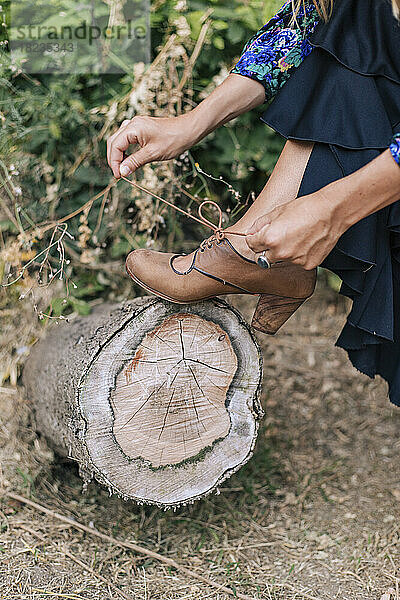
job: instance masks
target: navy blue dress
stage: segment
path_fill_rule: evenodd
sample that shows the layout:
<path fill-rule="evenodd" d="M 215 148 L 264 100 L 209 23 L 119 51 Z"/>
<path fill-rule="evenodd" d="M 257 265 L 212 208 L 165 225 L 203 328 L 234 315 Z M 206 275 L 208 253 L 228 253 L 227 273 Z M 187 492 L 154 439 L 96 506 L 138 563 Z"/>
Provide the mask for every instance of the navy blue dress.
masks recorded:
<path fill-rule="evenodd" d="M 296 68 L 278 92 L 262 118 L 271 127 L 287 139 L 311 141 L 315 143 L 300 186 L 299 196 L 307 195 L 361 168 L 389 147 L 396 132 L 400 131 L 400 25 L 393 15 L 389 0 L 336 0 L 333 15 L 327 23 L 319 22 L 307 39 L 313 49 Z M 353 365 L 360 371 L 371 377 L 381 375 L 388 382 L 391 401 L 400 407 L 400 201 L 363 219 L 346 231 L 322 265 L 337 274 L 342 280 L 341 293 L 352 299 L 353 305 L 345 326 L 337 342 L 338 346 L 346 350 Z"/>

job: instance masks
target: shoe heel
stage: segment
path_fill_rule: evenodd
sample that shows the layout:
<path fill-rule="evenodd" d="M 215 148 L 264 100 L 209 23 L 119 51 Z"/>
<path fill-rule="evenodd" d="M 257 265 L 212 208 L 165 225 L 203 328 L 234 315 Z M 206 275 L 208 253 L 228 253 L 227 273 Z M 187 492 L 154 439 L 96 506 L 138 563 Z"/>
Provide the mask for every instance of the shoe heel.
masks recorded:
<path fill-rule="evenodd" d="M 264 333 L 272 335 L 276 333 L 281 327 L 304 302 L 308 298 L 297 298 L 285 297 L 267 294 L 261 294 L 251 323 L 254 328 Z"/>

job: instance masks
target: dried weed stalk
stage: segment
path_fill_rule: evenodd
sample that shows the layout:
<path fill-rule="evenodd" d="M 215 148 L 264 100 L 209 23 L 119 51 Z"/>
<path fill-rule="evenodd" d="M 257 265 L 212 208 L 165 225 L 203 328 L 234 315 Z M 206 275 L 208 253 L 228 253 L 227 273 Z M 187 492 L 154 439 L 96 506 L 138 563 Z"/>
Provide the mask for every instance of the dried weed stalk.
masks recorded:
<path fill-rule="evenodd" d="M 104 281 L 109 275 L 107 246 L 110 242 L 98 241 L 100 227 L 109 228 L 109 240 L 113 238 L 113 226 L 116 221 L 133 247 L 156 244 L 160 229 L 166 226 L 165 211 L 151 197 L 137 191 L 123 183 L 116 184 L 110 173 L 110 184 L 75 210 L 61 218 L 54 218 L 54 207 L 59 205 L 59 181 L 54 180 L 52 166 L 47 164 L 38 166 L 37 175 L 46 185 L 47 197 L 42 200 L 48 207 L 47 219 L 42 222 L 34 222 L 25 206 L 29 206 L 28 193 L 20 184 L 20 171 L 27 167 L 28 161 L 21 151 L 16 151 L 9 160 L 0 161 L 0 220 L 7 220 L 10 224 L 6 235 L 0 234 L 0 313 L 3 324 L 0 340 L 0 384 L 8 379 L 15 385 L 18 370 L 19 356 L 25 354 L 25 348 L 36 341 L 38 333 L 37 316 L 48 321 L 52 316 L 51 301 L 53 297 L 69 297 L 76 266 L 83 266 L 104 273 Z M 176 24 L 177 33 L 170 36 L 149 68 L 140 63 L 134 66 L 134 87 L 129 93 L 105 106 L 100 106 L 90 111 L 92 115 L 102 115 L 104 123 L 96 138 L 92 140 L 65 173 L 65 177 L 73 179 L 78 167 L 85 164 L 93 153 L 124 119 L 130 119 L 137 114 L 156 116 L 174 116 L 191 109 L 193 105 L 192 71 L 204 43 L 209 25 L 206 16 L 197 42 L 193 47 L 188 23 L 183 13 Z M 196 171 L 186 155 L 179 160 L 144 167 L 138 175 L 141 184 L 160 195 L 175 198 L 178 181 L 183 165 L 187 170 Z M 25 329 L 31 333 L 26 336 L 16 324 L 23 314 L 26 318 Z M 73 236 L 68 229 L 76 217 L 80 222 L 74 227 L 78 234 Z M 95 212 L 96 226 L 91 228 L 89 218 Z M 24 308 L 18 300 L 29 299 L 29 306 Z"/>

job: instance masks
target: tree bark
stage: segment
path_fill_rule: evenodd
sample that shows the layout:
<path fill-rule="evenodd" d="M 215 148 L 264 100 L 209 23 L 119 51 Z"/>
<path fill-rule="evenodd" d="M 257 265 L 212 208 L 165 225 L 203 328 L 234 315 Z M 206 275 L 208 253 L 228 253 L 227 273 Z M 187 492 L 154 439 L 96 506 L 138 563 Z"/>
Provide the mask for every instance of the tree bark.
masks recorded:
<path fill-rule="evenodd" d="M 46 337 L 34 346 L 24 369 L 23 382 L 28 398 L 34 405 L 37 428 L 59 453 L 77 461 L 85 483 L 95 478 L 115 493 L 127 499 L 169 507 L 191 502 L 211 492 L 251 457 L 262 411 L 258 400 L 262 375 L 260 351 L 248 326 L 234 309 L 219 299 L 184 306 L 168 303 L 155 298 L 138 298 L 121 305 L 103 306 L 88 317 L 79 317 L 68 323 L 51 327 Z"/>

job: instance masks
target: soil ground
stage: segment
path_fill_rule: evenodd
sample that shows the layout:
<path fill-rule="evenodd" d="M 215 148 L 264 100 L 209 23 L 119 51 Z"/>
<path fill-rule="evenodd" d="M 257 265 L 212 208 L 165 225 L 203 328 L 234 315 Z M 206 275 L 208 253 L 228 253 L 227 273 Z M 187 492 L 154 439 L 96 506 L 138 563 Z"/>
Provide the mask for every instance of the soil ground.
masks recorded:
<path fill-rule="evenodd" d="M 76 467 L 55 457 L 44 440 L 37 436 L 31 425 L 31 408 L 16 390 L 0 390 L 0 493 L 9 488 L 52 509 L 121 540 L 129 540 L 174 559 L 192 570 L 253 599 L 365 600 L 400 600 L 400 410 L 388 403 L 384 382 L 372 381 L 353 370 L 344 352 L 334 347 L 348 308 L 344 299 L 322 287 L 275 337 L 259 336 L 264 358 L 263 404 L 266 412 L 253 458 L 215 494 L 190 506 L 166 512 L 108 497 L 108 493 L 93 482 L 83 495 Z M 3 496 L 0 500 L 0 600 L 43 600 L 63 598 L 74 600 L 115 599 L 122 597 L 116 587 L 132 599 L 153 600 L 224 600 L 231 597 L 173 569 L 87 534 Z M 231 300 L 249 317 L 252 301 L 240 296 Z"/>

